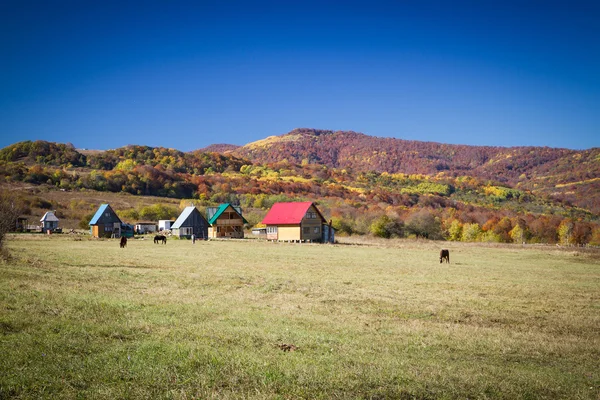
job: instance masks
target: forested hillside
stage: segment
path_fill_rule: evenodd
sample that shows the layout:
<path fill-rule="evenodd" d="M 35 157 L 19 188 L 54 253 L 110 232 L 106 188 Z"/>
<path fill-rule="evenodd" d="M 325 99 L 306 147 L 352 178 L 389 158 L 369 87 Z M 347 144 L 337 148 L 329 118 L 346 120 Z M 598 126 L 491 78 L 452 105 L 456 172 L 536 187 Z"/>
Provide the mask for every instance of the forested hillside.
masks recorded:
<path fill-rule="evenodd" d="M 469 176 L 482 180 L 490 180 L 499 184 L 542 193 L 600 214 L 600 148 L 581 151 L 543 147 L 489 147 L 445 144 L 374 137 L 354 132 L 332 131 L 309 129 L 296 129 L 287 134 L 251 143 L 228 152 L 260 164 L 278 162 L 284 160 L 295 163 L 321 164 L 328 167 L 363 172 L 370 171 L 452 177 Z"/>
<path fill-rule="evenodd" d="M 414 236 L 448 240 L 582 244 L 600 244 L 599 149 L 581 151 L 532 147 L 506 148 L 463 146 L 370 137 L 359 133 L 310 130 L 302 129 L 239 147 L 224 145 L 208 147 L 222 152 L 198 150 L 186 153 L 174 149 L 131 146 L 105 151 L 78 151 L 72 145 L 43 142 L 21 142 L 0 150 L 0 171 L 3 187 L 17 186 L 25 212 L 33 215 L 45 208 L 58 209 L 59 214 L 81 219 L 83 227 L 96 204 L 50 204 L 39 199 L 31 188 L 39 187 L 70 192 L 93 191 L 182 199 L 181 205 L 193 201 L 199 208 L 226 202 L 241 205 L 250 224 L 257 224 L 275 201 L 308 200 L 315 201 L 340 234 L 372 234 L 384 237 Z M 118 211 L 127 218 L 136 220 L 148 210 L 127 209 Z"/>

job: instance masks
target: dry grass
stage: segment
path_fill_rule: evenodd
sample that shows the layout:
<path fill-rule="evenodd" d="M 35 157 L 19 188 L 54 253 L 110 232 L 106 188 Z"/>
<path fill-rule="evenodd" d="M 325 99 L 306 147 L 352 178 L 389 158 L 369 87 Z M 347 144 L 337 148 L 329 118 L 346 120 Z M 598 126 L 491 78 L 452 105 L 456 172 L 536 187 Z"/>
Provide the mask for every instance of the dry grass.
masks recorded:
<path fill-rule="evenodd" d="M 127 249 L 120 249 L 116 241 L 21 235 L 7 243 L 14 259 L 1 265 L 0 292 L 0 365 L 0 398 L 71 398 L 501 398 L 596 399 L 600 393 L 600 337 L 600 264 L 598 254 L 554 249 L 406 241 L 377 241 L 334 245 L 276 244 L 252 240 L 197 242 L 170 240 L 166 246 L 153 244 L 151 240 L 130 240 Z M 451 265 L 438 263 L 440 245 L 451 249 Z"/>

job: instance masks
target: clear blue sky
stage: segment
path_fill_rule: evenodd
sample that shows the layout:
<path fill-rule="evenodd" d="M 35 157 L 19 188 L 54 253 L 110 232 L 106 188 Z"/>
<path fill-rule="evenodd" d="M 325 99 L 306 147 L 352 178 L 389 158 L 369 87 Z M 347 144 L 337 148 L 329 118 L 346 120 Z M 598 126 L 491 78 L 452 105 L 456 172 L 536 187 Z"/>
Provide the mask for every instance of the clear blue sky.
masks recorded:
<path fill-rule="evenodd" d="M 531 145 L 583 149 L 600 146 L 600 1 L 486 1 L 296 1 L 119 1 L 5 0 L 0 2 L 0 148 L 21 140 L 69 141 L 79 148 L 106 149 L 132 144 L 169 147 L 187 151 L 218 143 L 243 144 L 300 127 L 363 132 L 368 135 L 461 144 L 505 146 Z"/>

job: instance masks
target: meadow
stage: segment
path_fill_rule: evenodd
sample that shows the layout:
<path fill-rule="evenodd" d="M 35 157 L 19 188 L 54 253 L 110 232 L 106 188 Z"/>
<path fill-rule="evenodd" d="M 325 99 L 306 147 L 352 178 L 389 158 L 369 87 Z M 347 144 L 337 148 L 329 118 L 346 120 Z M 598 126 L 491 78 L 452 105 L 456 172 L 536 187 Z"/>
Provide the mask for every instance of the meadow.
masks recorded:
<path fill-rule="evenodd" d="M 205 398 L 290 399 L 599 399 L 600 390 L 600 252 L 588 250 L 397 240 L 329 245 L 271 243 L 254 240 L 195 242 L 170 239 L 166 245 L 156 245 L 150 240 L 130 240 L 126 249 L 120 249 L 117 240 L 92 240 L 88 236 L 66 235 L 12 235 L 6 245 L 11 257 L 0 262 L 0 398 L 173 399 Z M 440 246 L 450 248 L 451 264 L 439 264 Z"/>

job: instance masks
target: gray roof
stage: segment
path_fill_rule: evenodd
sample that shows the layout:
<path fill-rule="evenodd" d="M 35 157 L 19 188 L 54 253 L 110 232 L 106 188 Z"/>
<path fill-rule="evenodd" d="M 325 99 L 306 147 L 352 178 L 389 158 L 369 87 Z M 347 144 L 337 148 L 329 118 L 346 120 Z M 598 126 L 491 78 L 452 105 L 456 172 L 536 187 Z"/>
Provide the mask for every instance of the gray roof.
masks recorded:
<path fill-rule="evenodd" d="M 40 220 L 40 222 L 58 222 L 59 220 L 52 211 L 49 211 L 44 214 L 44 215 Z"/>
<path fill-rule="evenodd" d="M 181 226 L 187 219 L 196 208 L 194 207 L 196 206 L 189 206 L 184 209 L 175 222 L 171 225 L 171 229 L 177 229 L 181 227 Z"/>

